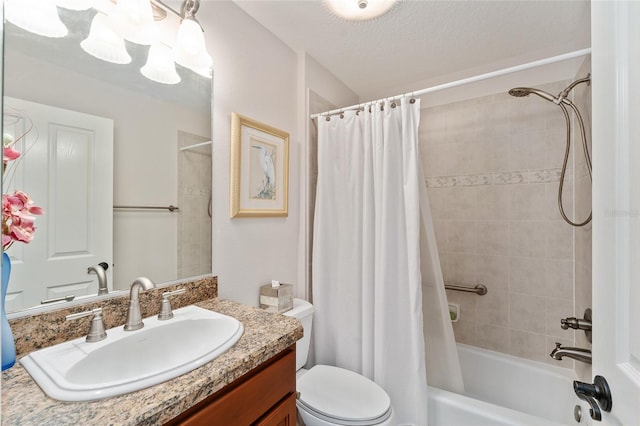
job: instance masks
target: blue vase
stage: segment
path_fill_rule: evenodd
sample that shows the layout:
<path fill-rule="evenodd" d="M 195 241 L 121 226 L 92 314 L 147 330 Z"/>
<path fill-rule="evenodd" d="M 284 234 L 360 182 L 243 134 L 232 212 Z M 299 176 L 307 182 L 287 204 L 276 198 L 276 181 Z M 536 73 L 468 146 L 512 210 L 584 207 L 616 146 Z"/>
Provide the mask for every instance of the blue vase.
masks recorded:
<path fill-rule="evenodd" d="M 5 311 L 5 299 L 8 287 L 11 269 L 11 262 L 9 256 L 3 252 L 2 255 L 2 265 L 1 269 L 2 281 L 0 306 L 1 328 L 1 344 L 2 372 L 15 364 L 16 358 L 15 344 L 8 320 L 7 319 Z"/>

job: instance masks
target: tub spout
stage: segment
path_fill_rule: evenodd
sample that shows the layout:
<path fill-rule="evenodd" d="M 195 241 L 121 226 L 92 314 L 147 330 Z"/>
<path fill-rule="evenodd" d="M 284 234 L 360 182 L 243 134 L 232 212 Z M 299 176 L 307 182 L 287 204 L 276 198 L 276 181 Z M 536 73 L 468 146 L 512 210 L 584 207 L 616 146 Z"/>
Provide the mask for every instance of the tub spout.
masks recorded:
<path fill-rule="evenodd" d="M 562 347 L 561 344 L 556 342 L 556 347 L 550 354 L 551 357 L 556 360 L 562 360 L 565 356 L 588 364 L 592 364 L 592 354 L 590 350 L 581 348 L 569 347 Z"/>

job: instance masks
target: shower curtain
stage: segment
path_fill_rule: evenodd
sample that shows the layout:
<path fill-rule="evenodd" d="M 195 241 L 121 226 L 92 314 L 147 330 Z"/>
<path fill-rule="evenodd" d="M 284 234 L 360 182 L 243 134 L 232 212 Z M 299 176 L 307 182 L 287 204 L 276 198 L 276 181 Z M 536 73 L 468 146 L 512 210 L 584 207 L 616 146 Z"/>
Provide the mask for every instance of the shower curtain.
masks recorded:
<path fill-rule="evenodd" d="M 313 250 L 313 302 L 316 309 L 313 334 L 316 363 L 340 366 L 367 376 L 385 389 L 391 398 L 394 412 L 393 424 L 427 426 L 427 373 L 425 363 L 425 339 L 423 334 L 422 287 L 424 282 L 426 305 L 431 310 L 426 316 L 434 325 L 427 327 L 426 359 L 439 363 L 432 370 L 443 388 L 462 391 L 462 381 L 444 291 L 418 149 L 419 102 L 404 97 L 397 106 L 388 102 L 372 105 L 370 110 L 344 112 L 343 117 L 334 116 L 328 121 L 322 116 L 318 123 L 318 171 Z"/>

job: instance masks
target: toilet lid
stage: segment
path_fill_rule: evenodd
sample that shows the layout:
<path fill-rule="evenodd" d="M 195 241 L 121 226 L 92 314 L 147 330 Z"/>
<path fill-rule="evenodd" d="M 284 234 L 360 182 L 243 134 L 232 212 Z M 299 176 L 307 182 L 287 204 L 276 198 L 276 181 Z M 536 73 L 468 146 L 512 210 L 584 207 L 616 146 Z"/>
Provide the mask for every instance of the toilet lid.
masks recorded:
<path fill-rule="evenodd" d="M 299 402 L 314 411 L 331 418 L 344 421 L 362 421 L 378 419 L 386 414 L 390 408 L 390 398 L 382 388 L 367 378 L 351 371 L 336 367 L 323 365 L 317 365 L 312 368 L 297 381 L 297 389 L 300 393 Z"/>

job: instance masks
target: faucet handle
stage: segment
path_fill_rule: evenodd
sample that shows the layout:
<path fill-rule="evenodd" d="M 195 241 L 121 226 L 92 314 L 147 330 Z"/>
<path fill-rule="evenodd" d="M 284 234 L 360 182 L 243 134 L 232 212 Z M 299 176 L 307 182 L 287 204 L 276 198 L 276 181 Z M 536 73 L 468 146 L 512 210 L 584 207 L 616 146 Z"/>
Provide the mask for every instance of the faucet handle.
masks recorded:
<path fill-rule="evenodd" d="M 93 315 L 90 325 L 89 331 L 86 337 L 86 340 L 88 343 L 97 342 L 105 339 L 107 336 L 106 332 L 104 328 L 103 317 L 103 312 L 102 308 L 96 308 L 88 311 L 72 314 L 66 316 L 66 320 L 73 320 Z"/>
<path fill-rule="evenodd" d="M 584 330 L 588 342 L 592 343 L 592 311 L 590 308 L 586 308 L 584 314 L 584 318 L 568 317 L 560 320 L 561 326 L 562 329 L 566 330 L 570 328 L 577 330 Z"/>
<path fill-rule="evenodd" d="M 611 411 L 612 403 L 611 391 L 606 380 L 603 376 L 595 375 L 593 384 L 586 383 L 578 381 L 573 382 L 574 393 L 581 399 L 589 403 L 590 407 L 590 414 L 591 418 L 597 421 L 602 421 L 601 410 L 608 412 Z"/>
<path fill-rule="evenodd" d="M 180 294 L 185 293 L 187 289 L 183 288 L 174 291 L 162 293 L 161 309 L 157 319 L 162 320 L 167 320 L 173 318 L 173 314 L 172 309 L 170 302 L 169 297 Z"/>

